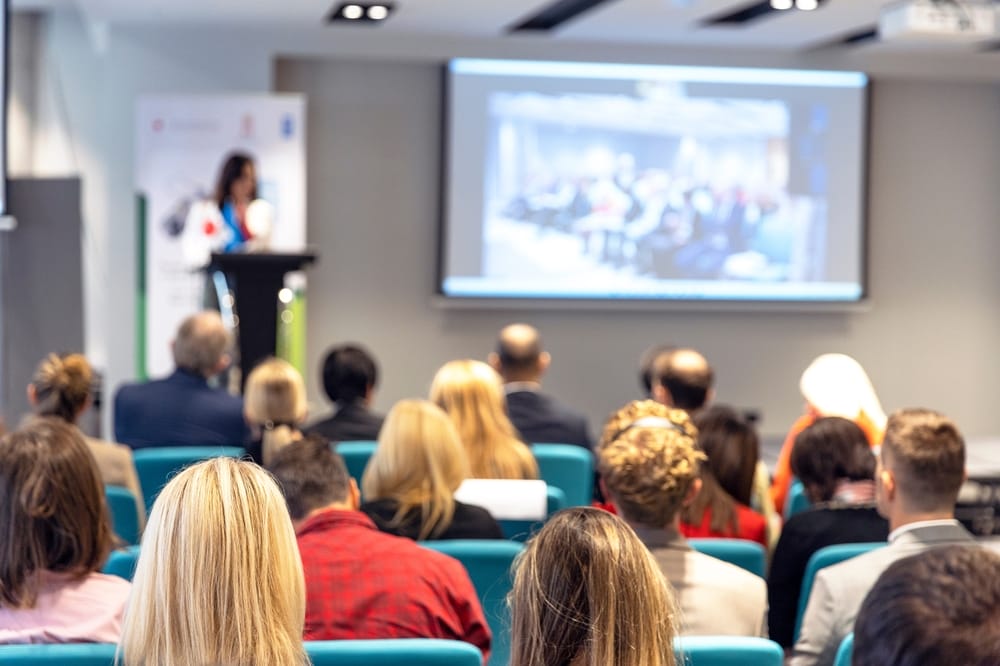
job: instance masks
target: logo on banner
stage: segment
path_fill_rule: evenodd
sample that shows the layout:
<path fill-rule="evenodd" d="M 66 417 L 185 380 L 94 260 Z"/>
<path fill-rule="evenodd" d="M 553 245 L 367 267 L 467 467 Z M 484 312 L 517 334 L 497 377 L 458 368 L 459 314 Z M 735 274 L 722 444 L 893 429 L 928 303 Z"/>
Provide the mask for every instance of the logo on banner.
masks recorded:
<path fill-rule="evenodd" d="M 294 120 L 291 114 L 286 114 L 281 121 L 281 134 L 283 138 L 288 139 L 292 138 L 294 135 Z"/>

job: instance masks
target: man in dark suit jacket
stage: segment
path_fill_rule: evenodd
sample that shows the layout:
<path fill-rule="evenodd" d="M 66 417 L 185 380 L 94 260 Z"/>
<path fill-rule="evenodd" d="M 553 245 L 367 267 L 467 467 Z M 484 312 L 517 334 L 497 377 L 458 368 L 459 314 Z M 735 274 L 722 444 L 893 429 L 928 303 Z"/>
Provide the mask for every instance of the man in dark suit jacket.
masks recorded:
<path fill-rule="evenodd" d="M 542 349 L 539 333 L 534 327 L 526 324 L 510 324 L 500 331 L 496 352 L 490 354 L 489 362 L 504 379 L 509 418 L 527 443 L 560 443 L 577 445 L 590 449 L 593 445 L 586 417 L 541 391 L 540 378 L 551 362 L 551 356 Z"/>
<path fill-rule="evenodd" d="M 114 408 L 115 440 L 136 449 L 159 446 L 196 446 L 211 445 L 244 446 L 248 439 L 248 430 L 243 415 L 243 404 L 240 398 L 209 386 L 208 379 L 217 375 L 229 365 L 230 359 L 226 351 L 230 344 L 230 338 L 217 312 L 202 312 L 184 320 L 172 345 L 172 350 L 176 369 L 170 377 L 141 384 L 126 384 L 117 391 Z"/>
<path fill-rule="evenodd" d="M 315 423 L 304 430 L 308 434 L 316 434 L 330 441 L 369 441 L 377 439 L 384 417 L 371 411 L 370 407 L 378 377 L 378 368 L 372 355 L 359 345 L 344 345 L 330 349 L 323 363 L 322 374 L 324 391 L 336 407 L 336 412 L 330 417 Z"/>

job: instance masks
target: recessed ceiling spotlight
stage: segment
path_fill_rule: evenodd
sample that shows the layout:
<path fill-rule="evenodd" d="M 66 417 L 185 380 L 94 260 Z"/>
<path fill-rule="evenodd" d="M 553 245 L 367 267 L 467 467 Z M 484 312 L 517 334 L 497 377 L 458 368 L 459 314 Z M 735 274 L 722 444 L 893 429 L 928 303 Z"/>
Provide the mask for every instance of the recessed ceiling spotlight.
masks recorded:
<path fill-rule="evenodd" d="M 792 9 L 794 4 L 793 0 L 770 0 L 771 7 L 776 10 L 782 11 Z"/>
<path fill-rule="evenodd" d="M 818 8 L 819 4 L 818 0 L 796 0 L 796 6 L 799 10 L 806 11 L 812 11 Z"/>
<path fill-rule="evenodd" d="M 395 2 L 364 2 L 357 0 L 347 0 L 339 3 L 333 7 L 327 16 L 327 22 L 349 22 L 355 24 L 363 24 L 374 25 L 382 22 L 389 17 L 395 6 Z"/>

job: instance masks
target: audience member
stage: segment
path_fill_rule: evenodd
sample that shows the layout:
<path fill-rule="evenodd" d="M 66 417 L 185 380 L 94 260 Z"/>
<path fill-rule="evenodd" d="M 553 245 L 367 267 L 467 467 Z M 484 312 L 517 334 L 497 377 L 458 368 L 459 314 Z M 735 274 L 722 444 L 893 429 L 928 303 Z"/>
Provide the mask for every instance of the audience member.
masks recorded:
<path fill-rule="evenodd" d="M 676 631 L 674 605 L 671 592 L 649 554 L 630 528 L 618 518 L 603 510 L 581 507 L 562 511 L 553 517 L 528 544 L 516 563 L 513 587 L 508 597 L 512 618 L 512 666 L 672 666 L 675 662 L 672 643 Z"/>
<path fill-rule="evenodd" d="M 112 536 L 103 488 L 94 458 L 77 430 L 58 418 L 38 418 L 0 440 L 0 643 L 117 642 L 122 629 L 122 614 L 132 586 L 123 579 L 99 573 L 112 547 Z"/>
<path fill-rule="evenodd" d="M 533 479 L 538 477 L 537 463 L 528 447 L 520 440 L 506 413 L 499 375 L 485 363 L 471 360 L 460 360 L 447 363 L 435 374 L 430 391 L 430 399 L 444 410 L 455 425 L 469 461 L 471 476 L 475 478 L 520 479 Z"/>
<path fill-rule="evenodd" d="M 821 548 L 835 544 L 883 541 L 888 537 L 888 522 L 876 512 L 874 493 L 874 477 L 876 462 L 863 431 L 852 421 L 837 417 L 820 418 L 797 436 L 791 459 L 792 470 L 804 486 L 808 497 L 813 504 L 809 510 L 794 516 L 786 523 L 774 553 L 768 580 L 769 606 L 768 626 L 771 638 L 784 647 L 792 647 L 802 581 L 810 557 Z"/>
<path fill-rule="evenodd" d="M 782 513 L 793 476 L 790 465 L 791 455 L 796 436 L 818 418 L 829 416 L 835 416 L 852 420 L 864 431 L 871 446 L 877 446 L 881 441 L 886 422 L 886 416 L 869 377 L 858 361 L 844 354 L 832 353 L 822 355 L 813 360 L 803 373 L 800 382 L 800 391 L 806 402 L 806 412 L 794 423 L 785 440 L 774 470 L 770 494 L 777 510 Z"/>
<path fill-rule="evenodd" d="M 489 363 L 503 378 L 507 408 L 510 419 L 524 441 L 531 443 L 553 443 L 572 444 L 591 449 L 593 445 L 586 417 L 541 391 L 541 378 L 551 363 L 551 355 L 543 350 L 540 335 L 534 327 L 526 324 L 511 324 L 501 330 L 497 344 L 497 350 L 489 355 Z"/>
<path fill-rule="evenodd" d="M 308 664 L 302 641 L 305 603 L 304 578 L 294 533 L 282 495 L 273 478 L 253 463 L 222 457 L 192 465 L 170 479 L 153 505 L 143 539 L 119 649 L 126 665 L 163 666 L 221 664 Z"/>
<path fill-rule="evenodd" d="M 58 355 L 50 354 L 39 364 L 27 389 L 28 400 L 35 414 L 60 418 L 75 427 L 81 416 L 89 407 L 92 401 L 91 390 L 93 375 L 90 365 L 84 356 L 79 354 Z M 131 451 L 127 446 L 90 437 L 83 437 L 95 459 L 104 484 L 124 487 L 135 497 L 140 526 L 144 523 L 146 511 L 138 478 Z"/>
<path fill-rule="evenodd" d="M 698 446 L 707 455 L 707 462 L 701 466 L 701 490 L 688 505 L 682 509 L 680 528 L 685 537 L 692 538 L 716 537 L 748 539 L 768 547 L 767 526 L 764 516 L 754 511 L 750 507 L 754 476 L 760 454 L 760 444 L 755 430 L 734 410 L 725 406 L 712 406 L 698 413 L 693 420 L 698 432 Z"/>
<path fill-rule="evenodd" d="M 598 465 L 606 497 L 649 549 L 675 591 L 681 615 L 679 631 L 689 635 L 766 635 L 766 586 L 762 579 L 736 566 L 694 551 L 680 532 L 680 513 L 682 506 L 691 502 L 700 490 L 699 466 L 706 456 L 695 447 L 696 431 L 686 413 L 652 401 L 636 401 L 628 404 L 610 417 L 598 447 Z"/>
<path fill-rule="evenodd" d="M 378 378 L 378 369 L 374 357 L 362 347 L 357 345 L 343 345 L 329 350 L 322 365 L 322 379 L 324 391 L 336 410 L 332 416 L 312 424 L 304 431 L 309 434 L 317 434 L 332 442 L 347 441 L 373 441 L 377 438 L 384 418 L 370 410 Z"/>
<path fill-rule="evenodd" d="M 198 446 L 202 445 L 245 446 L 248 433 L 243 417 L 242 400 L 219 389 L 210 388 L 208 380 L 222 372 L 231 363 L 227 351 L 231 341 L 218 313 L 206 311 L 189 317 L 182 323 L 172 344 L 173 355 L 176 368 L 170 377 L 141 384 L 130 384 L 120 387 L 115 399 L 114 414 L 115 440 L 135 449 L 158 446 Z"/>
<path fill-rule="evenodd" d="M 662 353 L 654 360 L 652 391 L 653 399 L 663 404 L 692 413 L 704 407 L 713 397 L 714 373 L 706 358 L 696 350 L 688 348 L 672 348 Z"/>
<path fill-rule="evenodd" d="M 881 574 L 862 604 L 854 628 L 855 637 L 852 663 L 856 666 L 919 666 L 953 664 L 965 666 L 994 666 L 998 661 L 1000 642 L 1000 556 L 990 550 L 964 546 L 946 546 L 896 561 Z"/>
<path fill-rule="evenodd" d="M 270 467 L 282 488 L 296 529 L 306 582 L 305 638 L 311 640 L 399 638 L 440 638 L 472 642 L 488 657 L 491 635 L 473 586 L 463 566 L 451 557 L 416 546 L 411 540 L 382 533 L 358 510 L 359 494 L 356 483 L 350 478 L 340 457 L 324 442 L 312 437 L 278 451 Z M 391 411 L 386 428 L 393 430 L 395 415 Z"/>
<path fill-rule="evenodd" d="M 452 495 L 469 475 L 467 458 L 454 425 L 443 411 L 432 403 L 420 400 L 405 400 L 396 404 L 389 413 L 379 436 L 378 445 L 363 475 L 362 485 L 366 502 L 361 508 L 382 531 L 416 540 L 504 538 L 499 525 L 486 509 L 456 501 Z"/>
<path fill-rule="evenodd" d="M 653 392 L 653 384 L 655 380 L 655 365 L 656 359 L 667 352 L 675 350 L 677 346 L 662 344 L 656 344 L 646 349 L 640 358 L 639 365 L 639 382 L 643 392 L 643 399 L 654 399 Z"/>
<path fill-rule="evenodd" d="M 253 443 L 247 449 L 253 459 L 267 465 L 276 452 L 291 442 L 300 440 L 303 436 L 298 427 L 305 421 L 307 411 L 306 392 L 303 380 L 299 372 L 289 362 L 276 358 L 270 358 L 263 361 L 252 370 L 248 376 L 245 389 L 244 412 L 245 418 L 251 429 Z"/>
<path fill-rule="evenodd" d="M 880 513 L 888 519 L 890 531 L 888 546 L 821 570 L 817 574 L 791 660 L 792 666 L 832 665 L 841 640 L 851 631 L 861 602 L 880 574 L 894 561 L 936 546 L 955 544 L 974 544 L 974 539 L 954 518 L 954 506 L 965 475 L 965 443 L 955 424 L 943 415 L 923 408 L 897 411 L 889 418 L 876 469 L 876 499 Z"/>

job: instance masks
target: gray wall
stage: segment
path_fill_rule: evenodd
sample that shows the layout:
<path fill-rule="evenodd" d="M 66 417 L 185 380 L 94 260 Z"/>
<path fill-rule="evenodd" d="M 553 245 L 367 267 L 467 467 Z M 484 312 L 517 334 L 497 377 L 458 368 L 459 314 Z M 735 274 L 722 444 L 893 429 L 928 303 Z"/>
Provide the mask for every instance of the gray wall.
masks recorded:
<path fill-rule="evenodd" d="M 811 358 L 826 351 L 842 351 L 857 357 L 868 369 L 887 410 L 909 405 L 929 405 L 953 415 L 970 435 L 1000 433 L 994 402 L 1000 394 L 1000 362 L 994 346 L 1000 338 L 1000 283 L 995 256 L 999 247 L 1000 89 L 996 84 L 877 80 L 872 95 L 869 228 L 871 306 L 866 311 L 830 313 L 635 311 L 548 311 L 446 310 L 432 306 L 437 238 L 440 113 L 440 75 L 436 65 L 286 58 L 277 62 L 276 89 L 308 94 L 308 235 L 323 257 L 309 275 L 309 365 L 315 369 L 326 345 L 353 339 L 369 344 L 382 362 L 384 382 L 377 405 L 384 409 L 401 397 L 425 394 L 433 373 L 442 362 L 459 357 L 485 358 L 497 329 L 510 320 L 529 320 L 540 327 L 555 360 L 546 383 L 549 389 L 587 412 L 596 428 L 607 413 L 638 394 L 635 366 L 642 351 L 653 342 L 672 342 L 700 347 L 717 368 L 719 400 L 764 411 L 764 433 L 783 433 L 801 409 L 797 378 Z M 318 395 L 315 374 L 309 386 Z"/>

